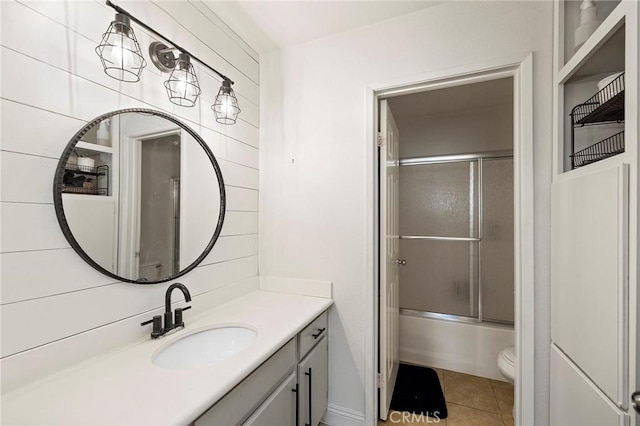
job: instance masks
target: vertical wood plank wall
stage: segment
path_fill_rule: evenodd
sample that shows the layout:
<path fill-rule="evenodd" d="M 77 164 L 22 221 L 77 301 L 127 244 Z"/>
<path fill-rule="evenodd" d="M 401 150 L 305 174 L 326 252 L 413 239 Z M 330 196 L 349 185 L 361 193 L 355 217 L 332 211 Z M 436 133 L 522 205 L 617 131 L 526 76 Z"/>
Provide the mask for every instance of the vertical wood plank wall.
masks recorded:
<path fill-rule="evenodd" d="M 204 92 L 195 108 L 182 108 L 169 103 L 163 84 L 169 74 L 161 74 L 148 59 L 147 49 L 154 36 L 133 25 L 148 63 L 138 83 L 123 83 L 107 77 L 94 50 L 115 13 L 101 1 L 0 1 L 2 20 L 0 50 L 2 61 L 0 103 L 2 114 L 0 146 L 2 176 L 1 187 L 1 344 L 2 392 L 6 392 L 56 370 L 138 340 L 149 332 L 138 323 L 162 311 L 167 284 L 144 286 L 117 282 L 88 267 L 65 241 L 55 217 L 52 199 L 52 181 L 58 158 L 74 133 L 90 120 L 107 111 L 137 107 L 156 109 L 175 115 L 199 133 L 214 152 L 222 168 L 227 190 L 227 215 L 221 238 L 203 264 L 179 280 L 187 285 L 194 297 L 192 314 L 257 287 L 258 261 L 258 175 L 259 67 L 258 56 L 199 0 L 165 2 L 119 1 L 119 5 L 234 80 L 242 112 L 235 126 L 217 124 L 210 108 L 220 85 L 219 78 L 196 62 L 195 66 Z"/>

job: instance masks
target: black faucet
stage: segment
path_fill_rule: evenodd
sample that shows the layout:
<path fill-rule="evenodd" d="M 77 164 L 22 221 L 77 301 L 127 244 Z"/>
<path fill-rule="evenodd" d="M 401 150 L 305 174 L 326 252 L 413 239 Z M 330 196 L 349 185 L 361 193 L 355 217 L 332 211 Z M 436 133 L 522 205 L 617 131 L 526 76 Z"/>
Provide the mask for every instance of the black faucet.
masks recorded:
<path fill-rule="evenodd" d="M 162 325 L 162 317 L 159 315 L 154 316 L 152 319 L 141 323 L 142 326 L 153 323 L 153 330 L 150 336 L 155 339 L 178 327 L 184 327 L 183 316 L 183 312 L 191 308 L 191 305 L 184 308 L 176 308 L 175 313 L 175 321 L 173 318 L 173 313 L 171 309 L 171 297 L 173 290 L 178 289 L 182 291 L 186 302 L 191 302 L 191 297 L 189 291 L 186 286 L 180 283 L 175 283 L 170 285 L 166 292 L 165 299 L 164 328 Z"/>
<path fill-rule="evenodd" d="M 176 308 L 176 319 L 175 324 L 172 317 L 173 313 L 171 310 L 171 297 L 173 290 L 177 289 L 181 290 L 185 298 L 185 302 L 191 302 L 191 297 L 189 292 L 186 286 L 180 283 L 173 283 L 167 290 L 165 296 L 164 330 L 168 331 L 176 327 L 184 326 L 182 319 L 182 311 L 190 308 L 190 306 L 186 308 Z"/>

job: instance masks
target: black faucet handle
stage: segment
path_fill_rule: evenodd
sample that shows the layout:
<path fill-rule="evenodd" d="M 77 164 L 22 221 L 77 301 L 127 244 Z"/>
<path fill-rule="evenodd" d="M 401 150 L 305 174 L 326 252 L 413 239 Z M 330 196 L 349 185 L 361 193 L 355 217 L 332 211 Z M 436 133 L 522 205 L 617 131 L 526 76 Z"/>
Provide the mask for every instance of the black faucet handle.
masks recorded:
<path fill-rule="evenodd" d="M 152 339 L 158 337 L 163 334 L 162 333 L 163 329 L 162 328 L 162 316 L 160 315 L 156 315 L 150 320 L 141 323 L 141 326 L 144 326 L 153 323 L 153 327 L 151 335 Z"/>
<path fill-rule="evenodd" d="M 184 326 L 183 317 L 182 313 L 187 310 L 191 309 L 191 306 L 188 306 L 184 308 L 176 308 L 175 313 L 175 318 L 174 322 L 176 327 Z"/>

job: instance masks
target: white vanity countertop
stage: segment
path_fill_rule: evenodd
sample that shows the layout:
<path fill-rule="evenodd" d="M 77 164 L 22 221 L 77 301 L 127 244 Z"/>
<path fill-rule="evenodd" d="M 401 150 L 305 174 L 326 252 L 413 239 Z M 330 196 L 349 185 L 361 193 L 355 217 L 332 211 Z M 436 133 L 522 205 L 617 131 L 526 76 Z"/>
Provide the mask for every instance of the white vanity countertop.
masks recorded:
<path fill-rule="evenodd" d="M 333 303 L 332 299 L 262 291 L 256 291 L 213 309 L 191 320 L 185 312 L 186 328 L 160 339 L 148 340 L 89 361 L 3 396 L 2 418 L 5 424 L 21 424 L 144 425 L 188 424 L 197 418 Z M 229 358 L 204 367 L 182 370 L 171 370 L 158 367 L 151 362 L 152 356 L 158 348 L 187 334 L 217 324 L 247 324 L 257 331 L 257 336 L 248 348 Z M 192 313 L 198 308 L 195 304 Z"/>

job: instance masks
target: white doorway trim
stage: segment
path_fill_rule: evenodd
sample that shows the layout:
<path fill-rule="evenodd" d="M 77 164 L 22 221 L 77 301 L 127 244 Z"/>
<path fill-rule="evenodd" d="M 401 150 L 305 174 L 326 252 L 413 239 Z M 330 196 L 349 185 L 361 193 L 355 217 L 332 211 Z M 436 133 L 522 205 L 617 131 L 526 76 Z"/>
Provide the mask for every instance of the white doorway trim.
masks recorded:
<path fill-rule="evenodd" d="M 413 77 L 407 77 L 384 83 L 371 85 L 366 88 L 367 125 L 366 152 L 367 162 L 366 253 L 367 303 L 366 312 L 370 313 L 365 336 L 365 423 L 375 426 L 378 412 L 378 396 L 376 378 L 378 367 L 378 228 L 378 187 L 377 144 L 378 104 L 380 99 L 401 95 L 508 77 L 514 77 L 514 202 L 515 292 L 515 342 L 517 358 L 516 369 L 518 380 L 515 386 L 515 419 L 517 425 L 534 424 L 534 319 L 535 315 L 534 294 L 534 190 L 533 167 L 533 53 L 509 57 Z"/>
<path fill-rule="evenodd" d="M 182 138 L 181 130 L 178 126 L 157 131 L 128 135 L 121 135 L 125 142 L 120 147 L 121 156 L 120 161 L 120 182 L 121 186 L 119 192 L 120 213 L 118 218 L 119 228 L 119 246 L 124 248 L 118 253 L 118 270 L 122 276 L 138 278 L 139 273 L 140 255 L 139 257 L 141 232 L 140 222 L 141 184 L 142 142 L 149 140 L 174 135 Z"/>

